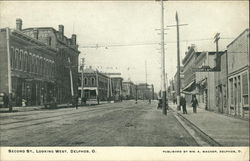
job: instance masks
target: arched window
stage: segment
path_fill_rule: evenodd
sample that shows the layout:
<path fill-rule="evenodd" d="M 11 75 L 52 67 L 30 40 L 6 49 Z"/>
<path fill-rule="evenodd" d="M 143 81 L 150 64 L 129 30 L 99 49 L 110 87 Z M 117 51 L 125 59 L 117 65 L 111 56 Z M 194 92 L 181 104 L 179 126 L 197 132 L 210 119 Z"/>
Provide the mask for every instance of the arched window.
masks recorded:
<path fill-rule="evenodd" d="M 84 85 L 87 85 L 88 83 L 88 79 L 86 78 L 84 78 Z"/>
<path fill-rule="evenodd" d="M 19 59 L 19 49 L 17 47 L 15 50 L 15 59 L 16 57 L 14 66 L 17 70 L 18 69 Z"/>
<path fill-rule="evenodd" d="M 95 78 L 92 78 L 91 81 L 92 85 L 95 85 Z"/>

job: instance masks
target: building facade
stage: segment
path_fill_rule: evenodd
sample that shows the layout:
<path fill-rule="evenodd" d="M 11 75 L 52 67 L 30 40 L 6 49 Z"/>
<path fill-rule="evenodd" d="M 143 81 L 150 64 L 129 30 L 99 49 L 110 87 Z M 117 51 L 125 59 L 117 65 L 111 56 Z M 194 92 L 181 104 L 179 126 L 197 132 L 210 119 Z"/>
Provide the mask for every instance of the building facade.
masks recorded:
<path fill-rule="evenodd" d="M 20 29 L 20 31 L 28 36 L 38 40 L 54 48 L 56 48 L 57 52 L 55 59 L 56 69 L 56 94 L 57 102 L 63 103 L 67 103 L 72 101 L 71 100 L 73 96 L 77 96 L 78 80 L 78 59 L 80 52 L 78 49 L 78 46 L 76 42 L 76 35 L 74 34 L 73 33 L 71 38 L 66 37 L 64 33 L 64 26 L 59 24 L 58 31 L 51 27 L 44 27 Z"/>
<path fill-rule="evenodd" d="M 30 105 L 42 105 L 47 102 L 54 101 L 58 103 L 67 103 L 71 102 L 73 96 L 77 96 L 78 64 L 78 57 L 79 53 L 77 44 L 76 43 L 76 35 L 73 34 L 71 39 L 64 36 L 64 29 L 62 25 L 59 25 L 59 32 L 50 27 L 40 28 L 32 28 L 22 29 L 22 19 L 16 19 L 16 29 L 1 29 L 1 58 L 1 69 L 0 74 L 5 76 L 0 78 L 0 92 L 2 91 L 8 94 L 11 94 L 13 106 Z"/>
<path fill-rule="evenodd" d="M 183 60 L 182 59 L 183 69 L 183 73 L 184 77 L 183 82 L 183 86 L 184 86 L 182 91 L 181 92 L 185 94 L 185 96 L 187 103 L 191 102 L 192 96 L 192 94 L 196 94 L 197 93 L 196 88 L 195 82 L 196 76 L 196 74 L 194 70 L 192 69 L 196 67 L 195 64 L 196 59 L 199 55 L 201 53 L 196 51 L 196 46 L 194 45 L 190 45 L 192 46 L 188 47 L 188 51 L 186 53 L 185 51 L 185 56 Z"/>
<path fill-rule="evenodd" d="M 122 91 L 123 99 L 127 100 L 134 99 L 135 99 L 136 95 L 135 97 L 136 93 L 136 87 L 134 83 L 130 81 L 126 81 L 128 82 L 122 82 Z"/>
<path fill-rule="evenodd" d="M 221 71 L 215 73 L 215 77 L 216 95 L 216 101 L 217 111 L 221 113 L 229 114 L 228 101 L 228 93 L 227 88 L 228 90 L 227 79 L 228 72 L 227 67 L 227 51 L 223 52 L 225 53 L 219 54 L 221 62 L 220 60 L 220 67 Z"/>
<path fill-rule="evenodd" d="M 86 68 L 88 69 L 84 69 L 83 78 L 83 88 L 81 87 L 82 81 L 82 73 L 79 73 L 79 77 L 78 81 L 79 86 L 78 87 L 78 95 L 81 96 L 82 89 L 83 89 L 84 99 L 86 99 L 86 101 L 95 100 L 99 102 L 100 101 L 109 101 L 107 100 L 111 97 L 110 84 L 110 78 L 107 76 L 91 68 Z"/>
<path fill-rule="evenodd" d="M 249 84 L 249 35 L 249 29 L 246 29 L 234 40 L 227 46 L 228 68 L 228 96 L 229 114 L 240 117 L 245 117 L 249 118 L 249 93 L 250 89 Z"/>
<path fill-rule="evenodd" d="M 55 58 L 57 53 L 56 49 L 45 44 L 35 39 L 24 34 L 17 29 L 17 30 L 6 28 L 0 30 L 1 49 L 0 70 L 0 92 L 3 92 L 10 96 L 11 93 L 11 101 L 13 106 L 32 105 L 41 105 L 45 102 L 51 101 L 55 95 L 56 71 Z"/>
<path fill-rule="evenodd" d="M 112 99 L 112 100 L 117 101 L 122 101 L 122 96 L 123 98 L 122 91 L 122 84 L 123 78 L 119 77 L 111 77 L 111 89 L 112 95 L 111 93 Z"/>

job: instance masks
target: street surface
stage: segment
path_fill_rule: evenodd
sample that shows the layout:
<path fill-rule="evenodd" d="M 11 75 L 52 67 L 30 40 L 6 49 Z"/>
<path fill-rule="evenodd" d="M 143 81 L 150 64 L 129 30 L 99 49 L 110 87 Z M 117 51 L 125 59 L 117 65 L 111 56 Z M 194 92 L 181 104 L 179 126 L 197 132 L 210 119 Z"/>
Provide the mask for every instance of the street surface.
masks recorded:
<path fill-rule="evenodd" d="M 146 102 L 140 101 L 136 105 L 134 101 L 124 101 L 120 103 L 113 103 L 91 106 L 79 107 L 78 109 L 72 108 L 68 108 L 49 110 L 45 110 L 43 109 L 34 111 L 10 113 L 0 113 L 0 127 L 1 133 L 0 140 L 1 146 L 197 146 L 197 144 L 190 134 L 189 134 L 177 120 L 174 115 L 174 112 L 169 111 L 167 116 L 163 115 L 161 110 L 157 110 L 157 102 L 152 101 L 150 105 Z"/>

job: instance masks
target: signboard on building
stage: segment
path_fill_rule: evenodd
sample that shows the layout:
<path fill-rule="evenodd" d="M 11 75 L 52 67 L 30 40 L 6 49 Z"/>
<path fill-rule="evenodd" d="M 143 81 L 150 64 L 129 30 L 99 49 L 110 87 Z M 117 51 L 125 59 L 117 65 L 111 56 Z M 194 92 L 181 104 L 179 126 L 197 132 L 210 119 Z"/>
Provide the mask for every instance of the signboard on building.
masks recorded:
<path fill-rule="evenodd" d="M 211 68 L 210 66 L 203 66 L 200 68 L 192 68 L 193 72 L 219 72 L 219 70 L 216 70 L 216 66 L 215 68 Z"/>

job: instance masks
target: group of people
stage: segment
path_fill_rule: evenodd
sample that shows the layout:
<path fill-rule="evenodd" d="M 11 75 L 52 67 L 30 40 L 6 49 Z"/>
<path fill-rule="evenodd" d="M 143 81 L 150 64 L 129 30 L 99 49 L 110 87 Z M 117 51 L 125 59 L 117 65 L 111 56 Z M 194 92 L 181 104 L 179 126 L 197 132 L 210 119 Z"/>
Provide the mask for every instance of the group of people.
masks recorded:
<path fill-rule="evenodd" d="M 180 105 L 182 108 L 183 114 L 187 114 L 186 104 L 186 100 L 184 96 L 182 95 L 180 98 Z M 191 104 L 193 108 L 193 113 L 197 113 L 198 99 L 197 101 L 196 95 L 193 95 L 192 97 Z"/>

